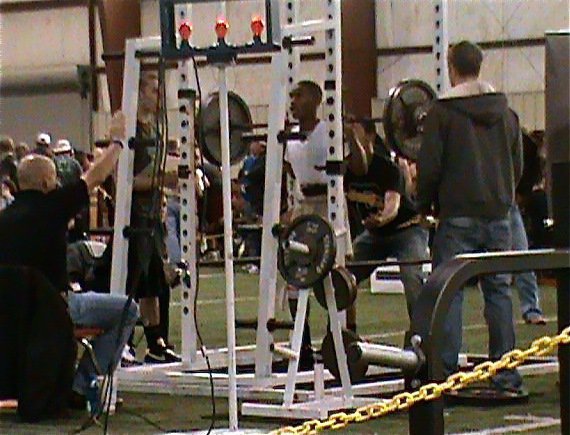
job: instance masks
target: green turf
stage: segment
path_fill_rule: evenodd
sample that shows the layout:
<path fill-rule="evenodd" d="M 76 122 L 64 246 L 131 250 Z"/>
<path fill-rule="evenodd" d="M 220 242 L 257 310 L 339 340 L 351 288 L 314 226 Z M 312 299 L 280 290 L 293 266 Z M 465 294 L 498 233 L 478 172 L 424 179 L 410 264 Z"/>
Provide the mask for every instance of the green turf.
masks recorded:
<path fill-rule="evenodd" d="M 126 405 L 110 421 L 110 433 L 119 434 L 159 433 L 163 430 L 173 431 L 207 429 L 211 415 L 211 410 L 208 398 L 201 398 L 146 394 L 122 393 Z M 525 385 L 531 394 L 529 404 L 494 408 L 454 407 L 446 409 L 446 432 L 453 433 L 519 424 L 520 422 L 506 421 L 504 417 L 510 415 L 532 415 L 558 418 L 559 401 L 555 375 L 525 378 Z M 403 338 L 402 332 L 407 328 L 407 317 L 404 297 L 400 295 L 372 295 L 363 288 L 358 295 L 358 326 L 360 335 L 387 334 L 381 341 L 401 345 Z M 207 269 L 208 277 L 201 279 L 198 322 L 207 347 L 225 346 L 226 335 L 225 328 L 224 282 L 223 275 Z M 467 289 L 464 306 L 465 333 L 464 350 L 473 353 L 486 352 L 487 336 L 482 315 L 482 297 L 476 289 Z M 18 423 L 13 412 L 1 412 L 0 417 L 0 433 L 68 433 L 79 425 L 82 414 L 78 411 L 72 414 L 71 418 L 45 422 L 39 425 L 25 425 Z M 236 317 L 241 318 L 256 317 L 258 291 L 257 276 L 239 273 L 236 277 Z M 407 434 L 407 415 L 403 413 L 375 421 L 351 426 L 336 433 L 381 434 Z M 524 347 L 537 337 L 556 332 L 556 322 L 552 320 L 544 327 L 517 324 L 517 347 Z M 313 327 L 313 339 L 320 340 L 326 328 L 325 312 L 311 296 L 311 323 Z M 543 289 L 542 304 L 546 315 L 554 320 L 556 310 L 555 289 L 548 287 Z M 240 426 L 269 430 L 280 426 L 283 422 L 246 418 L 240 419 Z M 171 340 L 178 347 L 180 339 L 180 307 L 175 305 L 172 309 Z M 227 427 L 227 400 L 216 400 L 218 427 Z M 238 331 L 237 345 L 251 344 L 254 340 L 254 333 L 250 331 Z M 553 434 L 560 433 L 560 425 L 527 433 Z M 520 320 L 518 299 L 514 296 L 516 319 Z M 173 293 L 173 302 L 180 301 L 179 291 Z M 101 433 L 100 429 L 90 429 L 85 433 Z M 288 318 L 288 313 L 279 313 L 277 318 Z M 144 339 L 139 346 L 140 353 L 144 348 Z M 282 333 L 277 339 L 286 339 L 286 334 Z"/>

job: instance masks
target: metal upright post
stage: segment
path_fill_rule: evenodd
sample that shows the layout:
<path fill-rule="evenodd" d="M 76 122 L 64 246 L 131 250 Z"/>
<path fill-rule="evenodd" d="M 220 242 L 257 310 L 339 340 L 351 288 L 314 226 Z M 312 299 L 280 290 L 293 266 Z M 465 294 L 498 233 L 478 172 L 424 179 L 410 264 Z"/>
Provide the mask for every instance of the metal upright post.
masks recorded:
<path fill-rule="evenodd" d="M 327 15 L 330 27 L 325 30 L 325 49 L 326 77 L 324 85 L 324 91 L 325 105 L 324 114 L 329 142 L 327 164 L 328 186 L 328 216 L 334 230 L 337 242 L 337 251 L 336 264 L 341 266 L 345 265 L 346 248 L 350 242 L 348 235 L 343 181 L 344 145 L 342 127 L 342 49 L 340 40 L 341 32 L 341 0 L 327 1 Z M 330 275 L 325 280 L 325 292 L 327 300 L 331 329 L 345 398 L 352 399 L 351 385 L 341 331 L 342 322 L 342 315 L 337 311 L 332 283 Z"/>
<path fill-rule="evenodd" d="M 556 247 L 567 248 L 570 244 L 570 207 L 569 202 L 570 190 L 568 181 L 570 177 L 570 110 L 568 96 L 570 91 L 568 78 L 570 73 L 570 67 L 568 55 L 570 48 L 570 32 L 566 31 L 546 33 L 545 62 L 546 141 L 548 148 L 548 164 L 550 180 L 550 200 L 554 225 L 554 243 Z M 570 434 L 570 345 L 560 345 L 558 352 L 560 384 L 560 399 L 561 433 Z M 560 331 L 570 325 L 570 278 L 568 270 L 557 272 L 558 329 Z"/>
<path fill-rule="evenodd" d="M 128 255 L 129 241 L 125 231 L 130 224 L 130 217 L 132 196 L 134 152 L 129 146 L 125 146 L 119 158 L 117 177 L 117 189 L 113 243 L 113 251 L 111 277 L 111 294 L 125 294 L 128 269 Z M 135 138 L 136 130 L 140 68 L 140 63 L 135 57 L 137 46 L 137 40 L 126 40 L 122 103 L 121 107 L 126 119 L 126 130 L 127 138 Z"/>
<path fill-rule="evenodd" d="M 273 226 L 279 223 L 280 215 L 283 149 L 282 145 L 278 140 L 279 131 L 283 129 L 286 111 L 286 66 L 287 56 L 281 51 L 273 56 L 271 69 L 273 80 L 271 91 L 271 99 L 269 109 L 268 132 L 268 142 L 267 146 L 265 184 L 262 238 L 262 254 L 260 272 L 258 316 L 258 326 L 256 334 L 255 369 L 256 378 L 261 382 L 272 375 L 272 354 L 270 348 L 274 338 L 267 328 L 267 321 L 275 315 L 275 300 L 277 280 L 277 259 L 278 241 L 273 232 Z"/>
<path fill-rule="evenodd" d="M 286 94 L 288 96 L 299 77 L 300 63 L 300 51 L 296 50 L 292 47 L 286 48 L 287 58 L 287 71 Z M 295 24 L 298 20 L 300 9 L 300 0 L 288 0 L 286 6 L 286 24 L 288 25 Z M 297 187 L 295 179 L 288 175 L 286 179 L 288 196 L 287 194 L 288 207 L 294 207 L 295 203 L 295 195 Z M 286 109 L 290 119 L 292 118 L 288 108 Z"/>
<path fill-rule="evenodd" d="M 438 95 L 442 94 L 448 89 L 449 85 L 447 62 L 447 55 L 449 44 L 448 21 L 448 4 L 447 0 L 433 0 L 434 14 L 434 40 L 433 51 L 436 76 L 436 91 Z M 442 434 L 444 430 L 443 408 L 444 406 L 443 399 L 441 398 L 428 402 L 420 403 L 409 410 L 409 431 L 411 435 L 430 434 Z M 411 377 L 406 377 L 406 390 L 413 390 Z"/>
<path fill-rule="evenodd" d="M 267 329 L 267 321 L 275 315 L 275 302 L 277 279 L 277 240 L 273 233 L 273 226 L 279 223 L 280 218 L 282 175 L 283 146 L 278 140 L 278 134 L 284 127 L 284 123 L 287 111 L 287 99 L 290 91 L 296 80 L 300 61 L 300 56 L 297 50 L 289 48 L 273 56 L 271 69 L 273 80 L 268 120 L 268 139 L 266 163 L 267 167 L 265 184 L 262 243 L 262 253 L 260 273 L 260 288 L 258 312 L 258 325 L 256 339 L 255 372 L 260 384 L 272 374 L 272 355 L 270 348 L 273 341 L 273 336 Z M 286 6 L 286 19 L 288 24 L 295 22 L 299 9 L 299 3 L 295 0 L 288 0 Z M 288 205 L 293 206 L 291 197 Z"/>
<path fill-rule="evenodd" d="M 230 138 L 226 68 L 225 64 L 218 65 L 219 72 L 220 131 L 221 137 L 223 204 L 224 230 L 224 248 L 226 295 L 227 341 L 228 349 L 228 375 L 229 405 L 229 431 L 238 431 L 238 425 L 237 407 L 236 356 L 235 315 L 235 296 L 233 258 L 233 241 L 230 164 Z"/>
<path fill-rule="evenodd" d="M 449 88 L 449 82 L 447 66 L 447 53 L 449 45 L 448 18 L 448 0 L 433 0 L 435 17 L 434 24 L 434 38 L 433 53 L 435 61 L 436 77 L 436 91 L 439 96 Z"/>
<path fill-rule="evenodd" d="M 287 378 L 285 388 L 284 399 L 283 404 L 290 407 L 293 403 L 296 381 L 296 377 L 298 372 L 299 360 L 305 321 L 306 318 L 310 289 L 300 289 L 296 314 L 294 321 L 294 328 L 291 343 L 291 350 L 297 357 L 289 359 Z"/>
<path fill-rule="evenodd" d="M 180 140 L 179 184 L 180 194 L 180 240 L 182 259 L 186 262 L 187 272 L 182 282 L 181 307 L 181 332 L 182 336 L 181 353 L 182 360 L 184 365 L 190 365 L 196 361 L 197 353 L 197 336 L 195 320 L 196 315 L 194 311 L 197 288 L 197 269 L 196 265 L 198 260 L 197 251 L 197 206 L 195 184 L 196 171 L 195 173 L 194 120 L 196 94 L 194 90 L 189 89 L 193 66 L 189 58 L 178 61 L 178 99 L 179 103 L 178 120 L 178 136 Z M 191 4 L 178 5 L 176 13 L 181 22 L 190 20 L 192 11 Z"/>
<path fill-rule="evenodd" d="M 345 211 L 345 198 L 343 184 L 344 143 L 343 139 L 342 118 L 342 51 L 340 39 L 341 31 L 341 0 L 332 0 L 327 3 L 327 16 L 332 27 L 325 31 L 325 51 L 326 77 L 324 85 L 324 97 L 325 101 L 324 116 L 327 127 L 327 135 L 329 142 L 327 165 L 327 172 L 329 176 L 328 193 L 328 207 L 329 219 L 333 226 L 337 240 L 341 240 L 337 249 L 337 255 L 336 264 L 344 266 L 347 242 L 347 233 Z"/>

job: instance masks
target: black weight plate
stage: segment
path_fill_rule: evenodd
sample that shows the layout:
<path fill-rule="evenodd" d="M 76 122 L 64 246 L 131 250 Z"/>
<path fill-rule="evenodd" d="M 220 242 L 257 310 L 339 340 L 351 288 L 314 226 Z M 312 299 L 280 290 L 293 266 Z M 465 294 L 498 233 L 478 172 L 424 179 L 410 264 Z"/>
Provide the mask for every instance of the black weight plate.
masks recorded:
<path fill-rule="evenodd" d="M 486 407 L 490 406 L 505 405 L 519 404 L 528 402 L 529 398 L 529 393 L 523 390 L 513 392 L 500 390 L 487 386 L 473 386 L 443 394 L 447 403 L 452 404 L 471 406 L 481 406 Z"/>
<path fill-rule="evenodd" d="M 337 361 L 332 333 L 329 328 L 322 342 L 321 351 L 324 366 L 339 382 L 341 379 Z M 368 369 L 368 364 L 362 360 L 350 359 L 347 356 L 347 361 L 351 382 L 355 383 L 363 380 Z M 342 335 L 345 351 L 346 352 L 352 344 L 359 341 L 358 335 L 351 331 L 347 330 L 342 330 Z"/>
<path fill-rule="evenodd" d="M 389 145 L 395 149 L 405 157 L 413 161 L 417 160 L 421 145 L 423 128 L 422 123 L 432 102 L 436 97 L 434 90 L 426 83 L 420 80 L 412 80 L 408 79 L 399 82 L 395 87 L 390 90 L 389 98 L 386 104 L 384 112 L 384 127 L 387 141 Z"/>
<path fill-rule="evenodd" d="M 353 304 L 357 296 L 357 284 L 355 276 L 345 268 L 341 267 L 335 267 L 331 272 L 331 278 L 333 284 L 337 309 L 341 311 L 344 310 Z M 313 288 L 315 296 L 318 302 L 323 308 L 327 309 L 328 305 L 327 305 L 323 280 L 314 285 Z"/>
<path fill-rule="evenodd" d="M 329 223 L 318 215 L 304 215 L 297 218 L 285 229 L 280 238 L 278 256 L 278 268 L 285 280 L 290 284 L 298 288 L 310 288 L 320 281 L 329 273 L 333 266 L 336 258 L 336 244 L 333 230 Z M 299 253 L 284 247 L 286 240 L 302 243 L 309 247 L 309 254 Z"/>
<path fill-rule="evenodd" d="M 248 106 L 240 96 L 232 92 L 228 92 L 228 107 L 230 127 L 230 163 L 233 164 L 240 162 L 248 154 L 249 148 L 249 143 L 242 140 L 243 134 L 251 130 L 252 120 L 251 114 Z M 219 97 L 219 93 L 213 93 L 209 97 L 198 116 L 200 124 L 200 138 L 205 157 L 211 162 L 220 166 L 221 164 L 221 141 L 220 128 Z"/>

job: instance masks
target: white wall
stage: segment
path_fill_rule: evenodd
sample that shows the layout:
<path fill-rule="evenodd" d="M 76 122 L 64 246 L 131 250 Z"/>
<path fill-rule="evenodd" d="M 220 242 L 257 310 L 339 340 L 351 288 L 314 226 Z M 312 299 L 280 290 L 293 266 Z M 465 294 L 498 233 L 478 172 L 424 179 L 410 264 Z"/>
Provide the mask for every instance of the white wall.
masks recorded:
<path fill-rule="evenodd" d="M 1 37 L 0 50 L 0 90 L 9 87 L 12 93 L 4 92 L 0 101 L 0 134 L 8 134 L 18 141 L 26 141 L 32 144 L 38 131 L 48 131 L 53 133 L 55 138 L 66 137 L 80 147 L 86 146 L 89 126 L 87 108 L 78 95 L 76 65 L 89 63 L 88 12 L 86 7 L 71 7 L 49 10 L 4 13 L 0 17 L 0 33 Z M 18 95 L 12 94 L 15 89 Z"/>
<path fill-rule="evenodd" d="M 70 140 L 74 146 L 80 149 L 89 149 L 88 139 L 89 135 L 89 121 L 90 109 L 88 100 L 81 100 L 79 93 L 49 93 L 45 94 L 9 96 L 0 98 L 0 134 L 6 134 L 14 138 L 18 142 L 23 141 L 33 146 L 38 132 L 50 132 L 54 141 L 63 138 Z"/>
<path fill-rule="evenodd" d="M 449 0 L 449 35 L 451 43 L 466 39 L 480 42 L 503 41 L 543 37 L 546 30 L 569 28 L 568 0 Z M 490 81 L 497 89 L 507 94 L 512 107 L 519 112 L 523 125 L 531 129 L 544 127 L 544 47 L 536 46 L 519 48 L 499 48 L 485 51 L 485 60 L 482 71 L 483 79 Z M 377 43 L 380 48 L 410 47 L 432 45 L 434 36 L 434 12 L 432 2 L 427 0 L 377 0 Z M 435 82 L 434 62 L 430 54 L 383 56 L 378 59 L 378 100 L 373 103 L 374 111 L 379 114 L 382 109 L 382 103 L 389 89 L 401 78 L 411 77 L 420 78 L 431 84 Z"/>
<path fill-rule="evenodd" d="M 87 10 L 84 6 L 41 11 L 3 14 L 0 18 L 2 41 L 0 45 L 1 57 L 2 81 L 21 80 L 37 72 L 52 75 L 72 74 L 76 64 L 87 64 L 89 60 Z M 491 41 L 542 37 L 545 30 L 568 27 L 568 0 L 449 0 L 449 25 L 451 42 L 466 38 L 478 41 Z M 544 52 L 543 47 L 487 49 L 483 77 L 508 94 L 512 105 L 519 110 L 524 124 L 531 128 L 543 128 Z M 433 36 L 433 13 L 431 0 L 361 0 L 377 2 L 377 45 L 381 48 L 393 48 L 431 45 Z M 390 87 L 404 77 L 422 78 L 432 84 L 435 78 L 431 55 L 427 54 L 380 56 L 378 60 L 378 100 L 373 103 L 377 111 Z M 251 107 L 256 121 L 266 121 L 271 77 L 270 66 L 266 65 L 240 66 L 229 71 L 230 87 L 241 95 Z M 230 25 L 230 41 L 249 39 L 249 22 L 253 14 L 261 11 L 262 0 L 244 0 L 237 2 L 227 2 L 227 15 Z M 213 41 L 213 24 L 219 7 L 215 2 L 204 6 L 196 7 L 193 19 L 195 44 L 206 45 Z M 158 0 L 142 0 L 142 30 L 144 36 L 159 35 Z M 108 108 L 105 77 L 101 76 L 99 80 L 101 111 L 94 120 L 96 136 L 104 133 Z M 325 9 L 325 0 L 301 0 L 301 19 L 323 18 Z M 323 61 L 304 62 L 300 79 L 309 77 L 321 82 L 325 79 Z M 216 88 L 216 70 L 204 67 L 200 73 L 204 93 L 208 94 Z M 169 79 L 171 107 L 175 108 L 176 79 Z M 316 46 L 302 50 L 316 52 L 322 50 L 322 37 L 318 37 Z M 0 102 L 0 112 L 15 109 L 7 108 L 4 97 Z M 10 134 L 5 119 L 0 132 Z M 102 52 L 99 32 L 97 32 L 98 53 Z M 39 127 L 32 124 L 29 130 L 35 132 Z M 43 103 L 31 106 L 42 107 Z"/>

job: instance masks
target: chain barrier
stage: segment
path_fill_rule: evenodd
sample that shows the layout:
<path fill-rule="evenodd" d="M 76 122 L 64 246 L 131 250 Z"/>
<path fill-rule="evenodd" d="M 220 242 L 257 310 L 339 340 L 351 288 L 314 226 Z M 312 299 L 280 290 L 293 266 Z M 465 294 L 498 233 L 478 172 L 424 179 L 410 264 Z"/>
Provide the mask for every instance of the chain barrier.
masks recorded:
<path fill-rule="evenodd" d="M 553 337 L 545 336 L 534 340 L 526 350 L 515 349 L 503 355 L 500 360 L 493 362 L 487 361 L 475 366 L 473 370 L 468 372 L 458 372 L 448 377 L 446 381 L 438 384 L 434 383 L 427 384 L 421 387 L 416 391 L 399 393 L 392 398 L 357 408 L 353 413 L 339 412 L 331 415 L 326 419 L 320 420 L 314 419 L 297 426 L 288 426 L 272 431 L 270 435 L 311 434 L 326 430 L 335 430 L 344 428 L 351 423 L 358 423 L 376 419 L 395 412 L 408 409 L 418 402 L 437 399 L 447 392 L 459 390 L 475 382 L 484 381 L 490 378 L 503 369 L 514 369 L 530 358 L 549 354 L 561 344 L 570 344 L 570 325 L 559 334 Z"/>

